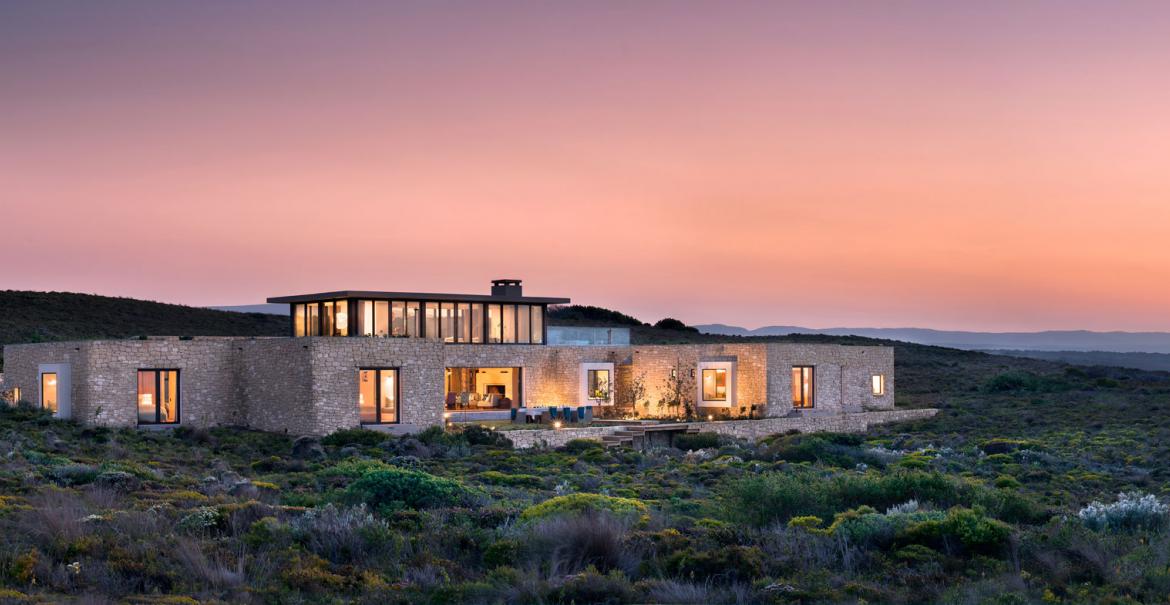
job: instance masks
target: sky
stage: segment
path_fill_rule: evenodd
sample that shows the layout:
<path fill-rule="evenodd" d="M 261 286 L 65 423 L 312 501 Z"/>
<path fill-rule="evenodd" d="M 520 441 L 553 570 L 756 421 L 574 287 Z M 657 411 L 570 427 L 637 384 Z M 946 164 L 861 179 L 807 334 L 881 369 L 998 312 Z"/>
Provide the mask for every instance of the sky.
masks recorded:
<path fill-rule="evenodd" d="M 346 289 L 486 293 L 491 278 L 524 278 L 525 292 L 618 309 L 650 322 L 669 315 L 690 323 L 1008 330 L 1170 330 L 1170 2 L 992 1 L 970 2 L 353 2 L 2 0 L 0 18 L 0 289 L 76 291 L 199 305 L 252 304 L 271 296 Z"/>

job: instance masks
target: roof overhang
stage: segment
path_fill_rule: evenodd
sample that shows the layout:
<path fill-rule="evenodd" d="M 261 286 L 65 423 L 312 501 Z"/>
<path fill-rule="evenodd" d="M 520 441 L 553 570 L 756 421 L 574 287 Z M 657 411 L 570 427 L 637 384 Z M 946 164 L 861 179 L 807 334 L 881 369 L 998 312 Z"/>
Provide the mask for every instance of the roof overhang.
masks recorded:
<path fill-rule="evenodd" d="M 303 303 L 342 299 L 387 299 L 412 301 L 469 302 L 527 304 L 568 304 L 571 300 L 567 298 L 522 296 L 518 297 L 443 293 L 419 293 L 362 291 L 336 291 L 319 293 L 276 297 L 267 298 L 267 303 L 290 304 Z"/>

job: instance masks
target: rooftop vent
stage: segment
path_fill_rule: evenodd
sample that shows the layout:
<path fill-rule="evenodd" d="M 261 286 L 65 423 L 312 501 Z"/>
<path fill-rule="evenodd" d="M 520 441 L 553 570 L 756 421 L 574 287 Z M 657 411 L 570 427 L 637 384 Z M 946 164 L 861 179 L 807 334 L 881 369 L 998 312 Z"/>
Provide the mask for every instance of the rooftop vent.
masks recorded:
<path fill-rule="evenodd" d="M 521 280 L 517 279 L 496 279 L 492 280 L 491 295 L 505 297 L 522 297 L 522 291 Z"/>

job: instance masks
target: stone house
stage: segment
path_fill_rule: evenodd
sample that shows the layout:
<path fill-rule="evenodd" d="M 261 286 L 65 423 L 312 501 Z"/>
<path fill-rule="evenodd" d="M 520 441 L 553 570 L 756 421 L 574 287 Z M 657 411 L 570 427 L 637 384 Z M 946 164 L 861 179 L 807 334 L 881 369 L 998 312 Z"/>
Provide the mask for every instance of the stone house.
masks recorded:
<path fill-rule="evenodd" d="M 626 418 L 772 419 L 790 417 L 828 420 L 894 408 L 894 355 L 891 347 L 751 342 L 675 345 L 631 345 L 627 331 L 610 328 L 558 328 L 545 325 L 547 305 L 568 303 L 568 298 L 524 297 L 519 280 L 496 280 L 489 295 L 346 291 L 268 299 L 290 305 L 290 337 L 164 337 L 9 345 L 4 348 L 4 389 L 8 400 L 23 399 L 53 410 L 56 415 L 98 425 L 154 427 L 238 425 L 264 430 L 317 435 L 359 426 L 404 433 L 449 422 L 548 420 L 552 416 L 569 423 L 591 416 Z"/>

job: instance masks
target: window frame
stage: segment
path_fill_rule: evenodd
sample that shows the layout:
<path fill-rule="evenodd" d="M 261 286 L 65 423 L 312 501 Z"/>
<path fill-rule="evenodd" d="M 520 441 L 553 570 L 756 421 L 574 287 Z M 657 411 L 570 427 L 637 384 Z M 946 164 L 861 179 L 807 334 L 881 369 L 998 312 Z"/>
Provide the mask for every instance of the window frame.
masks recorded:
<path fill-rule="evenodd" d="M 593 401 L 603 401 L 607 402 L 611 400 L 613 395 L 612 380 L 612 371 L 608 368 L 586 368 L 586 395 L 588 400 Z M 595 383 L 594 378 L 598 373 L 605 373 L 605 379 L 606 391 L 604 397 L 595 396 L 596 393 L 593 388 Z"/>
<path fill-rule="evenodd" d="M 702 400 L 706 402 L 724 402 L 728 401 L 729 391 L 728 377 L 729 371 L 725 368 L 720 368 L 713 367 L 709 368 L 702 368 L 700 377 Z M 717 378 L 722 372 L 723 378 L 723 397 L 708 397 L 706 390 L 706 377 L 709 372 L 716 377 L 713 389 L 717 394 L 718 390 Z"/>
<path fill-rule="evenodd" d="M 401 372 L 399 367 L 359 367 L 358 386 L 360 396 L 361 382 L 361 372 L 366 371 L 375 372 L 374 380 L 375 396 L 375 422 L 365 422 L 361 420 L 360 406 L 358 410 L 360 426 L 394 425 L 401 424 L 402 409 L 401 394 Z M 382 386 L 382 373 L 386 371 L 393 371 L 395 375 L 395 392 L 394 396 L 395 406 L 395 420 L 390 422 L 382 421 L 382 408 L 381 404 Z"/>
<path fill-rule="evenodd" d="M 169 426 L 181 424 L 182 416 L 182 392 L 181 369 L 177 368 L 138 368 L 136 372 L 136 380 L 138 373 L 149 372 L 154 373 L 155 402 L 154 400 L 155 422 L 142 422 L 138 407 L 137 397 L 143 393 L 136 391 L 136 398 L 135 403 L 136 417 L 140 426 Z M 162 401 L 161 392 L 161 377 L 163 372 L 175 372 L 175 421 L 161 422 L 161 405 Z"/>
<path fill-rule="evenodd" d="M 871 375 L 871 392 L 872 396 L 879 397 L 886 395 L 886 375 L 882 373 L 879 373 Z"/>
<path fill-rule="evenodd" d="M 800 390 L 801 396 L 800 400 L 793 398 L 792 403 L 794 409 L 814 409 L 816 406 L 816 384 L 815 365 L 793 365 L 792 368 L 794 374 L 797 370 L 801 371 L 801 386 Z M 808 395 L 808 399 L 806 400 L 803 386 L 804 378 L 804 374 L 807 370 L 809 384 Z M 796 392 L 794 380 L 794 393 Z"/>

